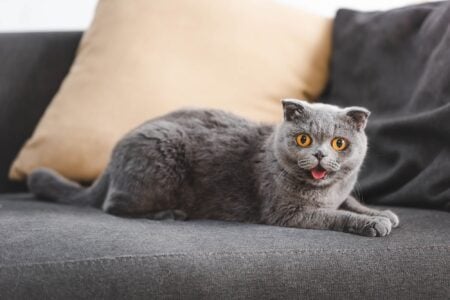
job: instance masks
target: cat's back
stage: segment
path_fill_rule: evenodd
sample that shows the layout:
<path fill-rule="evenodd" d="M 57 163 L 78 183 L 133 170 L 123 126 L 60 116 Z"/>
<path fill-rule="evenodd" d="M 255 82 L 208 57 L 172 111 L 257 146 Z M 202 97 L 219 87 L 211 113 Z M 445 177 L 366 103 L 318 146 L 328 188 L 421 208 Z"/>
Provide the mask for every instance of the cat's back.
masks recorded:
<path fill-rule="evenodd" d="M 204 130 L 209 132 L 242 131 L 257 127 L 259 124 L 246 119 L 229 112 L 215 109 L 185 109 L 172 112 L 161 118 L 167 121 L 173 122 L 183 126 L 184 130 L 188 132 L 197 133 Z"/>
<path fill-rule="evenodd" d="M 173 132 L 177 131 L 183 138 L 186 143 L 191 142 L 198 146 L 229 145 L 233 145 L 237 146 L 241 143 L 246 144 L 258 143 L 273 130 L 273 126 L 257 123 L 229 112 L 216 109 L 181 109 L 145 123 L 136 131 L 143 133 L 149 133 L 155 130 L 155 127 L 162 127 Z"/>
<path fill-rule="evenodd" d="M 226 154 L 242 155 L 246 154 L 249 150 L 259 148 L 266 138 L 273 130 L 273 125 L 268 125 L 260 124 L 226 111 L 214 109 L 182 109 L 170 113 L 155 119 L 150 120 L 146 122 L 132 131 L 122 140 L 121 144 L 141 144 L 152 143 L 158 140 L 161 142 L 177 141 L 182 144 L 186 151 L 193 156 L 199 155 L 203 156 L 207 153 L 214 154 L 214 156 L 222 156 Z"/>
<path fill-rule="evenodd" d="M 216 157 L 226 157 L 230 160 L 232 155 L 234 160 L 238 160 L 250 156 L 252 151 L 258 149 L 272 130 L 272 126 L 268 125 L 263 125 L 225 111 L 211 109 L 209 110 L 180 110 L 167 115 L 164 120 L 178 124 L 185 135 L 186 142 L 194 149 L 196 154 L 204 156 L 205 154 L 209 153 Z"/>

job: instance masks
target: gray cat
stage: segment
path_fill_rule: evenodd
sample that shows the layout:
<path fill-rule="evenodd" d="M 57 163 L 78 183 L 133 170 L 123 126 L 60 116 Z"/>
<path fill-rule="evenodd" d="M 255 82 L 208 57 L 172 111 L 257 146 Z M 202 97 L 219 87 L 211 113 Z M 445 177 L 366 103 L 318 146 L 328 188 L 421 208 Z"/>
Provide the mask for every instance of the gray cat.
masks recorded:
<path fill-rule="evenodd" d="M 315 229 L 326 229 L 354 233 L 366 236 L 387 236 L 399 223 L 398 217 L 389 210 L 380 211 L 364 206 L 350 195 L 356 182 L 358 173 L 367 150 L 367 140 L 364 130 L 370 111 L 360 107 L 339 108 L 335 106 L 289 99 L 283 101 L 284 121 L 277 126 L 255 124 L 232 114 L 217 110 L 180 110 L 146 122 L 126 135 L 114 148 L 110 162 L 105 171 L 90 188 L 85 188 L 47 169 L 37 169 L 28 178 L 29 189 L 38 197 L 63 203 L 101 207 L 105 212 L 117 215 L 158 219 L 168 218 L 179 219 L 212 219 L 258 223 L 282 226 Z"/>

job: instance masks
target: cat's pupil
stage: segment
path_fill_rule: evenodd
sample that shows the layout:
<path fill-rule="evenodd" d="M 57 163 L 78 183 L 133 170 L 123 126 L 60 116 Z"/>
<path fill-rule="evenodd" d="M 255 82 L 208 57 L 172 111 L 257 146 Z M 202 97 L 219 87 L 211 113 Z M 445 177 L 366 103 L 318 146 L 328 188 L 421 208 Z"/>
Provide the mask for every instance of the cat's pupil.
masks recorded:
<path fill-rule="evenodd" d="M 307 142 L 307 137 L 304 135 L 302 135 L 300 141 L 301 139 L 301 143 L 303 144 L 306 144 Z"/>
<path fill-rule="evenodd" d="M 340 148 L 343 146 L 343 142 L 342 139 L 338 139 L 336 142 L 337 147 Z"/>

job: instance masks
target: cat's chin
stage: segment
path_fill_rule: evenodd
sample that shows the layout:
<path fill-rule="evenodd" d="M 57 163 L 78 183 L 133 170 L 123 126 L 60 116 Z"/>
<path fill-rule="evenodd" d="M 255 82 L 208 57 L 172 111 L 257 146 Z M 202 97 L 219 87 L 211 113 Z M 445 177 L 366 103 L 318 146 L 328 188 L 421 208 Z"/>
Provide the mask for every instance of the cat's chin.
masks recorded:
<path fill-rule="evenodd" d="M 319 179 L 319 180 L 312 178 L 306 178 L 305 181 L 309 183 L 311 185 L 319 187 L 324 187 L 329 186 L 334 183 L 334 180 L 331 178 L 325 177 L 327 178 Z"/>

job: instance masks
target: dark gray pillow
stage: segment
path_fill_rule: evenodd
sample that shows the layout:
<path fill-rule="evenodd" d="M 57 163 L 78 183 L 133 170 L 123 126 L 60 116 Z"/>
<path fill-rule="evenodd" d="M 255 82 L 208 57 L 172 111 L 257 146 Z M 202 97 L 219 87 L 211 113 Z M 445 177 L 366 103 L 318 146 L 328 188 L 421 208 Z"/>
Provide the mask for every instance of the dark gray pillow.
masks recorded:
<path fill-rule="evenodd" d="M 382 12 L 365 13 L 348 10 L 338 10 L 334 26 L 331 77 L 328 87 L 322 98 L 323 101 L 344 106 L 355 105 L 365 106 L 372 111 L 367 130 L 369 137 L 369 150 L 366 162 L 361 174 L 359 189 L 356 193 L 361 194 L 365 202 L 392 205 L 419 206 L 433 208 L 448 209 L 450 205 L 450 25 L 450 1 L 423 4 Z"/>

